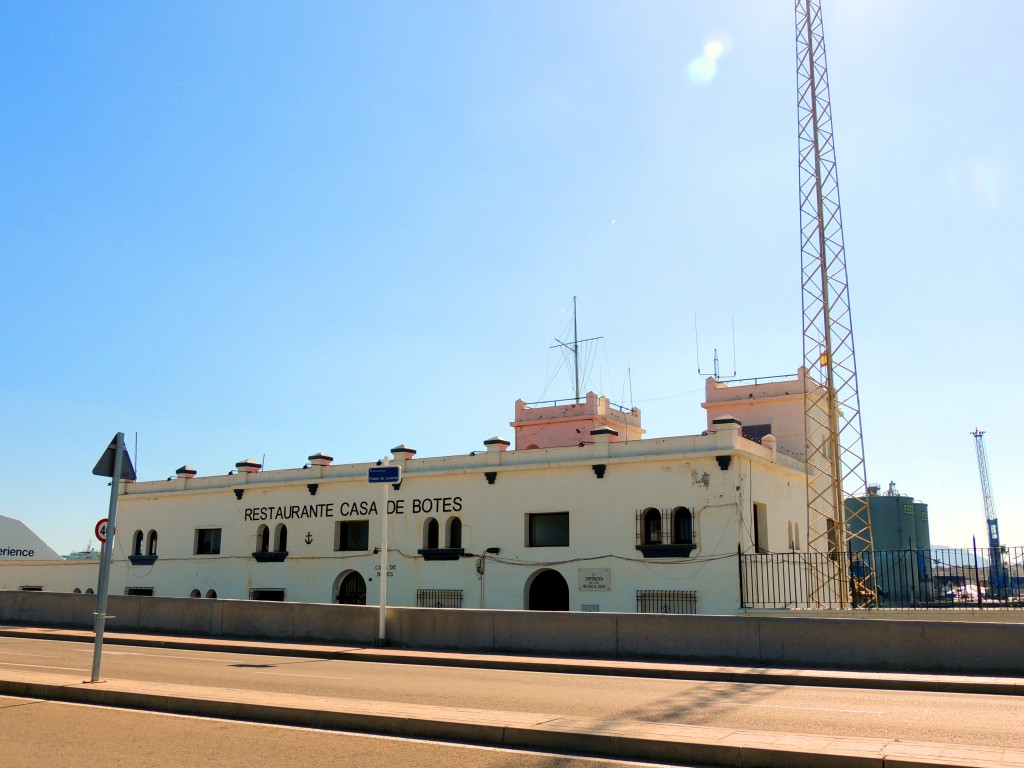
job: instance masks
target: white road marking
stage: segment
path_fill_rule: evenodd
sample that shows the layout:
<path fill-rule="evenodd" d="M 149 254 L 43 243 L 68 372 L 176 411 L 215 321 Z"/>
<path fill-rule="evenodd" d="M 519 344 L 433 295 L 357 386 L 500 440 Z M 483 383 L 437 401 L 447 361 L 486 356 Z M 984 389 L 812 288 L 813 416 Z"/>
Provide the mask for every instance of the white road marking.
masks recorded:
<path fill-rule="evenodd" d="M 4 662 L 0 661 L 0 666 L 28 667 L 32 668 L 49 669 L 78 672 L 83 673 L 87 672 L 80 667 L 65 667 L 49 665 L 26 664 L 10 662 Z"/>
<path fill-rule="evenodd" d="M 58 655 L 43 654 L 33 653 L 24 653 L 10 652 L 0 651 L 0 655 L 15 656 L 27 656 L 37 658 L 63 658 Z"/>
<path fill-rule="evenodd" d="M 888 713 L 884 711 L 874 711 L 850 709 L 843 709 L 824 707 L 809 707 L 778 705 L 756 704 L 745 704 L 740 706 L 783 709 L 836 712 L 843 713 L 871 714 L 878 715 L 884 715 Z"/>
<path fill-rule="evenodd" d="M 322 674 L 318 675 L 297 674 L 286 672 L 276 672 L 258 669 L 250 669 L 249 671 L 258 674 L 311 678 L 335 680 L 351 680 L 354 678 L 346 677 L 335 677 Z"/>

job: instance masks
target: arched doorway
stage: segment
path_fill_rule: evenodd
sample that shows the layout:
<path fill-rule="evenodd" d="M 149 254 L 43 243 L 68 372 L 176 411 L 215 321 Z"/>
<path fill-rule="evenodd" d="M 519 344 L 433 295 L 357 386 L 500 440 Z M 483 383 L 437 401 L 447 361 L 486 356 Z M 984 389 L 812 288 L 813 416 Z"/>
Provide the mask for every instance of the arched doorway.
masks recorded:
<path fill-rule="evenodd" d="M 366 584 L 362 576 L 357 571 L 348 571 L 338 577 L 335 582 L 334 595 L 334 603 L 350 605 L 366 605 Z"/>
<path fill-rule="evenodd" d="M 535 573 L 527 583 L 527 595 L 526 608 L 530 610 L 553 611 L 569 611 L 569 589 L 566 581 L 560 573 L 553 570 L 547 569 Z"/>

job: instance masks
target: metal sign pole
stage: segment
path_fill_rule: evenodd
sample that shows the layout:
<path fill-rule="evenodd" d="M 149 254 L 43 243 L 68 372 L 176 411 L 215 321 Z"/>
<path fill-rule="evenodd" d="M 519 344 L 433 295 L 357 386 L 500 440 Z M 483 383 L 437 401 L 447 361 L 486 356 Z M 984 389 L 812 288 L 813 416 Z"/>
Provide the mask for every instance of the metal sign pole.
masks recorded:
<path fill-rule="evenodd" d="M 117 500 L 121 478 L 124 453 L 124 433 L 118 432 L 115 437 L 115 441 L 106 540 L 101 547 L 101 558 L 97 591 L 97 603 L 94 626 L 95 634 L 95 643 L 91 677 L 90 682 L 99 682 L 103 638 L 107 608 L 111 557 L 115 533 Z"/>
<path fill-rule="evenodd" d="M 382 528 L 380 554 L 380 591 L 378 636 L 377 645 L 382 646 L 387 645 L 386 620 L 388 565 L 388 483 L 384 482 L 382 486 Z M 383 461 L 383 466 L 387 467 L 390 459 L 386 457 Z"/>

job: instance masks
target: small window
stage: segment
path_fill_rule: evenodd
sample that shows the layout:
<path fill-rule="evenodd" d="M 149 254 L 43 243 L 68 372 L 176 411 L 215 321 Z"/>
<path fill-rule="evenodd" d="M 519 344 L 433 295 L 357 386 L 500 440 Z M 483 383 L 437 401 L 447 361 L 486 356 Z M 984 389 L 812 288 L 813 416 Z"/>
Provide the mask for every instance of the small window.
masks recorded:
<path fill-rule="evenodd" d="M 92 587 L 86 589 L 85 594 L 94 594 L 94 591 Z"/>
<path fill-rule="evenodd" d="M 206 598 L 212 599 L 216 599 L 217 597 L 217 593 L 214 589 L 209 589 L 206 593 Z"/>
<path fill-rule="evenodd" d="M 124 591 L 124 595 L 129 596 L 154 596 L 154 587 L 126 587 Z"/>
<path fill-rule="evenodd" d="M 643 539 L 642 543 L 646 545 L 658 545 L 662 543 L 662 526 L 661 513 L 656 508 L 647 508 L 643 514 Z"/>
<path fill-rule="evenodd" d="M 221 528 L 203 528 L 195 530 L 195 546 L 194 553 L 197 555 L 215 555 L 220 554 L 221 540 Z"/>
<path fill-rule="evenodd" d="M 535 547 L 569 546 L 569 512 L 558 512 L 556 513 L 544 513 L 528 514 L 528 546 Z"/>
<path fill-rule="evenodd" d="M 35 591 L 39 592 L 43 591 L 43 587 L 38 585 L 23 585 L 19 587 L 20 591 Z"/>
<path fill-rule="evenodd" d="M 799 521 L 790 521 L 788 526 L 789 536 L 789 548 L 794 551 L 797 551 L 801 549 Z"/>
<path fill-rule="evenodd" d="M 275 531 L 275 552 L 287 552 L 287 527 L 284 523 L 278 525 Z"/>
<path fill-rule="evenodd" d="M 693 530 L 693 519 L 692 514 L 688 508 L 684 507 L 678 507 L 673 510 L 673 543 L 678 544 L 690 544 L 694 543 Z"/>
<path fill-rule="evenodd" d="M 336 532 L 335 551 L 369 551 L 369 521 L 347 521 L 336 523 Z"/>
<path fill-rule="evenodd" d="M 157 556 L 157 548 L 158 536 L 156 530 L 150 530 L 147 537 L 147 549 L 146 554 L 149 556 Z"/>
<path fill-rule="evenodd" d="M 193 589 L 190 594 L 190 598 L 201 598 L 202 594 L 200 590 L 198 589 Z"/>
<path fill-rule="evenodd" d="M 438 521 L 434 518 L 429 518 L 426 522 L 424 528 L 424 549 L 439 549 L 439 526 Z"/>
<path fill-rule="evenodd" d="M 249 600 L 272 601 L 285 601 L 285 588 L 252 588 L 249 592 Z"/>
<path fill-rule="evenodd" d="M 756 554 L 766 554 L 769 552 L 768 541 L 768 532 L 767 509 L 765 504 L 753 502 L 753 534 Z"/>
<path fill-rule="evenodd" d="M 264 524 L 259 526 L 257 533 L 257 552 L 264 553 L 269 552 L 270 542 L 269 533 L 269 529 L 267 525 Z"/>
<path fill-rule="evenodd" d="M 144 533 L 140 530 L 138 530 L 133 534 L 132 554 L 140 557 L 143 553 Z"/>
<path fill-rule="evenodd" d="M 462 547 L 462 525 L 461 521 L 457 516 L 449 520 L 447 525 L 448 531 L 448 548 L 453 548 L 457 549 Z"/>
<path fill-rule="evenodd" d="M 417 607 L 428 608 L 461 608 L 463 604 L 463 589 L 417 589 L 416 602 Z"/>
<path fill-rule="evenodd" d="M 81 594 L 81 589 L 77 587 L 73 589 L 73 593 L 76 594 Z"/>

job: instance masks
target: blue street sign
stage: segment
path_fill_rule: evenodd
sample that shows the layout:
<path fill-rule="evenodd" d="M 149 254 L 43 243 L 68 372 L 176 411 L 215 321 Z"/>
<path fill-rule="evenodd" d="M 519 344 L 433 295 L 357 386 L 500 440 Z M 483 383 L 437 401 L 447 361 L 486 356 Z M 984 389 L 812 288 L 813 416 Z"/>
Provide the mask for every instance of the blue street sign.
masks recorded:
<path fill-rule="evenodd" d="M 377 466 L 369 468 L 368 475 L 368 479 L 370 483 L 389 483 L 393 484 L 401 481 L 401 467 L 397 465 L 389 465 L 387 466 Z"/>

